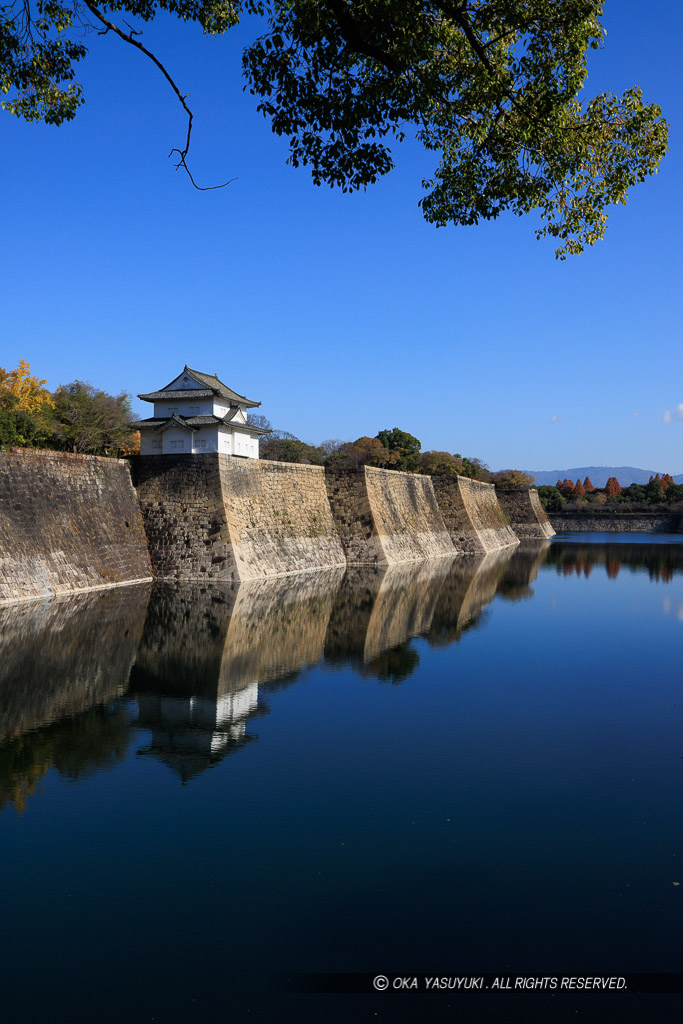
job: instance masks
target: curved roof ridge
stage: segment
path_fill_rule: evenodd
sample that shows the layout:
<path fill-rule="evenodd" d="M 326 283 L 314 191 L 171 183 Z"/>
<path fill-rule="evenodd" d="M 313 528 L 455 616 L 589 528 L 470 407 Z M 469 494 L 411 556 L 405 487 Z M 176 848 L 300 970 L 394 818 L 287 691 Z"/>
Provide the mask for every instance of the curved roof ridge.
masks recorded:
<path fill-rule="evenodd" d="M 233 391 L 218 378 L 217 374 L 207 374 L 196 370 L 186 365 L 186 370 L 200 383 L 214 391 L 222 397 L 234 402 L 252 407 L 258 407 L 261 403 L 249 399 L 245 396 Z"/>

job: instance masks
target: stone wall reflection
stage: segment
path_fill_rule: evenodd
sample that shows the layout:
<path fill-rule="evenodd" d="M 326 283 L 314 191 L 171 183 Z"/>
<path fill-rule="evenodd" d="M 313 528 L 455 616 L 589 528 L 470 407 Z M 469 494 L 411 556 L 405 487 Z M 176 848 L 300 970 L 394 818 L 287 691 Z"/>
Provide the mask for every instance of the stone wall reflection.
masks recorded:
<path fill-rule="evenodd" d="M 526 600 L 534 596 L 531 585 L 537 577 L 541 566 L 548 557 L 551 549 L 550 543 L 546 540 L 534 541 L 522 541 L 510 559 L 500 580 L 496 593 L 505 600 L 512 601 Z"/>
<path fill-rule="evenodd" d="M 63 597 L 0 607 L 0 742 L 122 695 L 128 687 L 129 674 L 140 642 L 150 589 L 148 584 L 67 597 Z"/>
<path fill-rule="evenodd" d="M 446 646 L 460 640 L 464 633 L 481 623 L 484 610 L 493 600 L 502 579 L 517 549 L 508 548 L 482 556 L 456 560 L 443 584 L 427 636 L 430 646 Z"/>
<path fill-rule="evenodd" d="M 365 678 L 396 684 L 410 678 L 419 664 L 419 648 L 412 639 L 423 636 L 431 646 L 447 646 L 484 622 L 486 609 L 497 594 L 510 601 L 525 598 L 548 550 L 548 544 L 525 545 L 485 555 L 379 567 L 358 567 L 238 584 L 158 584 L 151 590 L 134 588 L 2 609 L 0 704 L 3 738 L 31 735 L 17 761 L 17 745 L 0 744 L 0 773 L 13 780 L 4 801 L 18 803 L 50 766 L 78 778 L 91 765 L 105 766 L 126 752 L 133 729 L 143 730 L 136 753 L 159 762 L 186 783 L 256 738 L 248 722 L 264 711 L 264 692 L 295 683 L 301 672 L 318 664 L 347 665 Z"/>
<path fill-rule="evenodd" d="M 137 586 L 0 608 L 0 809 L 11 805 L 20 814 L 50 768 L 74 781 L 108 768 L 125 757 L 130 738 L 130 715 L 118 699 L 127 691 L 130 670 L 140 641 L 150 587 Z"/>
<path fill-rule="evenodd" d="M 340 570 L 231 585 L 215 584 L 202 588 L 191 585 L 157 585 L 152 596 L 144 634 L 131 680 L 139 705 L 138 725 L 151 731 L 151 740 L 138 754 L 158 758 L 185 783 L 251 740 L 246 730 L 247 719 L 258 711 L 260 686 L 294 675 L 320 661 L 331 608 L 345 571 Z"/>
<path fill-rule="evenodd" d="M 328 626 L 325 641 L 325 659 L 332 664 L 347 663 L 362 667 L 383 652 L 427 631 L 431 621 L 438 593 L 456 559 L 440 559 L 429 562 L 377 567 L 350 567 L 344 579 L 344 584 L 337 595 Z"/>

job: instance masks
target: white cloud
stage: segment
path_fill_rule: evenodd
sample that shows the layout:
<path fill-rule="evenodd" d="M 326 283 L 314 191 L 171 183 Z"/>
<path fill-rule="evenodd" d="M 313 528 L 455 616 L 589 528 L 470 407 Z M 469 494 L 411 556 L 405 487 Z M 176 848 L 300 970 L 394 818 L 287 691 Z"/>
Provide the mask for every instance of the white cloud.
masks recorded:
<path fill-rule="evenodd" d="M 553 415 L 547 420 L 548 424 L 552 424 L 568 420 L 569 416 L 563 416 Z"/>
<path fill-rule="evenodd" d="M 661 417 L 661 421 L 666 424 L 672 423 L 674 419 L 683 421 L 683 403 L 678 403 L 672 412 L 670 409 L 664 409 Z"/>
<path fill-rule="evenodd" d="M 641 415 L 642 414 L 638 411 L 634 411 L 632 414 L 633 417 L 640 417 Z"/>

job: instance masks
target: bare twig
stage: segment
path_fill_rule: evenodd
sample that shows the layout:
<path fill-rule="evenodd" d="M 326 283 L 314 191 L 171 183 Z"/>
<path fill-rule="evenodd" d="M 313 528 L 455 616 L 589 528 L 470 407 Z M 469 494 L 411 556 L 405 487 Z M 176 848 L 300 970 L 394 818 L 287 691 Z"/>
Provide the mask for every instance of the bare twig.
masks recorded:
<path fill-rule="evenodd" d="M 128 34 L 115 24 L 107 19 L 91 0 L 82 0 L 90 11 L 105 27 L 103 34 L 111 30 L 123 40 L 141 51 L 159 68 L 176 95 L 188 118 L 188 126 L 184 149 L 173 148 L 168 155 L 178 154 L 178 161 L 175 166 L 177 171 L 181 166 L 185 170 L 192 184 L 197 190 L 202 191 L 221 189 L 232 183 L 237 178 L 232 178 L 220 185 L 203 187 L 197 185 L 186 162 L 186 158 L 189 150 L 193 123 L 193 114 L 186 102 L 187 96 L 183 95 L 165 67 L 157 57 L 134 37 L 142 33 L 132 29 L 128 22 L 124 22 L 130 30 Z"/>

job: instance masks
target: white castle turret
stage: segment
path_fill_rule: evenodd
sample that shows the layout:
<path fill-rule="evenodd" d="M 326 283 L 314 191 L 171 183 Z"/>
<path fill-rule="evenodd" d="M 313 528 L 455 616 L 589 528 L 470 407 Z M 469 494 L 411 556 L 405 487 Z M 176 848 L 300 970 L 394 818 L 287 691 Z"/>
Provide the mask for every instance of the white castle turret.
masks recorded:
<path fill-rule="evenodd" d="M 258 437 L 270 431 L 247 423 L 247 409 L 259 407 L 260 403 L 238 394 L 221 382 L 218 377 L 190 369 L 186 364 L 182 373 L 159 391 L 137 395 L 140 399 L 154 404 L 154 415 L 134 423 L 141 436 L 141 455 L 217 452 L 245 458 L 259 458 Z"/>

